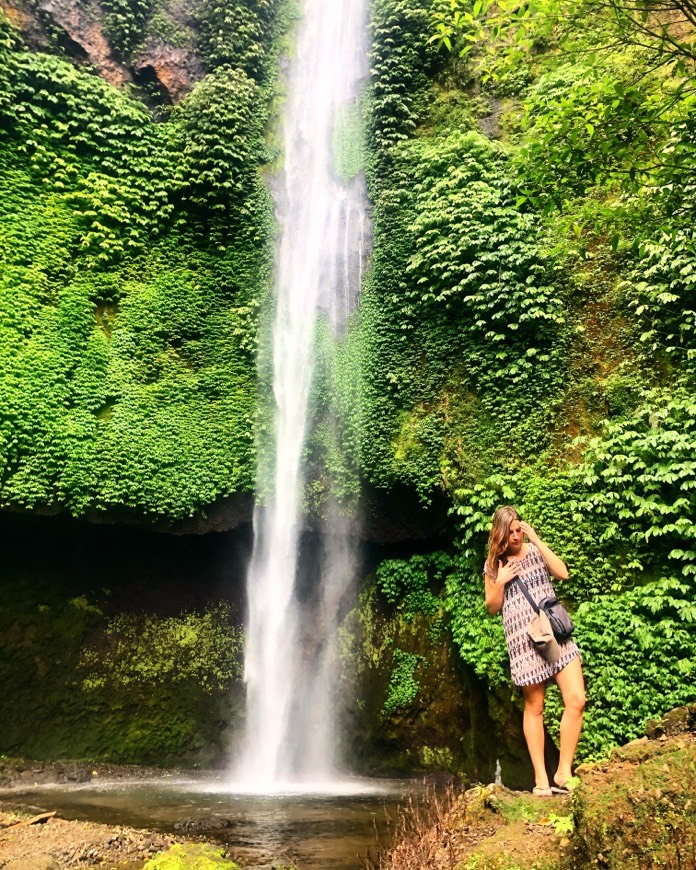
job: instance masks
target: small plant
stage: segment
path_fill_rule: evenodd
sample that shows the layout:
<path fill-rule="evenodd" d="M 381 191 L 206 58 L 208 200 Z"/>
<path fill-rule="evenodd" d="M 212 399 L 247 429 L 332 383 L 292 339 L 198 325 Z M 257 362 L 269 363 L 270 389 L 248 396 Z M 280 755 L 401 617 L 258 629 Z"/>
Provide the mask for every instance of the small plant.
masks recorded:
<path fill-rule="evenodd" d="M 548 816 L 547 824 L 553 827 L 555 835 L 563 836 L 571 834 L 574 830 L 575 825 L 572 813 L 567 815 L 560 816 L 554 813 L 550 813 Z"/>
<path fill-rule="evenodd" d="M 146 863 L 144 870 L 183 870 L 194 867 L 198 870 L 239 870 L 238 865 L 227 858 L 223 849 L 207 844 L 174 844 L 167 851 L 159 853 Z"/>

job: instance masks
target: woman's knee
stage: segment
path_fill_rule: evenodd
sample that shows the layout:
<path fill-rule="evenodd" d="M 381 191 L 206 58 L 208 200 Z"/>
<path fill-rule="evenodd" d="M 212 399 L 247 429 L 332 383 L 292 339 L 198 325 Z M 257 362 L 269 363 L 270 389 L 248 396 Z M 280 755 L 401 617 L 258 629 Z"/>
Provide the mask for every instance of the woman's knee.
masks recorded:
<path fill-rule="evenodd" d="M 582 714 L 585 708 L 586 698 L 584 690 L 580 689 L 576 689 L 565 693 L 563 699 L 565 708 L 578 714 Z"/>
<path fill-rule="evenodd" d="M 542 716 L 544 708 L 544 691 L 539 692 L 525 692 L 524 697 L 524 713 L 533 716 Z"/>
<path fill-rule="evenodd" d="M 585 688 L 582 670 L 579 658 L 575 657 L 557 676 L 556 679 L 562 695 L 564 705 L 566 709 L 581 716 L 585 706 Z"/>

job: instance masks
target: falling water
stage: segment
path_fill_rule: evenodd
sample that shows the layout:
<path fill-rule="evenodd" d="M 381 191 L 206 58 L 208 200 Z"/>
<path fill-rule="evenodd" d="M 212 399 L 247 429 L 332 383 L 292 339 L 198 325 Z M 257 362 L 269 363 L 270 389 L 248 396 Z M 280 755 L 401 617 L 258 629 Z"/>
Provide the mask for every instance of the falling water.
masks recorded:
<path fill-rule="evenodd" d="M 277 269 L 276 312 L 273 334 L 274 454 L 260 458 L 259 481 L 269 491 L 264 505 L 255 511 L 255 543 L 247 581 L 249 609 L 245 663 L 247 691 L 247 730 L 236 779 L 252 790 L 281 790 L 291 783 L 329 781 L 336 775 L 333 690 L 335 683 L 332 649 L 340 605 L 352 575 L 350 524 L 334 503 L 327 513 L 320 583 L 308 616 L 298 603 L 296 586 L 303 514 L 303 453 L 312 414 L 310 395 L 315 364 L 313 349 L 317 319 L 322 316 L 340 336 L 359 293 L 367 231 L 366 196 L 361 175 L 345 183 L 338 178 L 334 164 L 335 126 L 355 108 L 361 84 L 367 73 L 366 0 L 306 0 L 290 71 L 284 127 L 284 175 L 275 199 L 281 234 Z"/>

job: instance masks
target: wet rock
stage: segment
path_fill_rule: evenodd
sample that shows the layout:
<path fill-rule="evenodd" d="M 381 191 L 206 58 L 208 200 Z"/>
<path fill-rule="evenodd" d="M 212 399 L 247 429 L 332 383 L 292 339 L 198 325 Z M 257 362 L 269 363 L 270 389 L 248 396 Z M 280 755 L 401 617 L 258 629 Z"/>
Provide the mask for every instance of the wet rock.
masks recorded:
<path fill-rule="evenodd" d="M 382 491 L 365 485 L 363 496 L 363 511 L 360 535 L 363 540 L 378 543 L 397 543 L 402 541 L 419 540 L 437 537 L 447 526 L 447 514 L 448 506 L 443 498 L 435 497 L 432 504 L 425 506 L 420 503 L 415 492 L 406 488 L 395 488 L 389 491 Z"/>
<path fill-rule="evenodd" d="M 92 775 L 88 765 L 76 763 L 50 762 L 34 762 L 29 764 L 19 759 L 8 759 L 0 762 L 0 787 L 7 788 L 21 785 L 48 784 L 72 782 L 86 782 L 90 780 Z"/>
<path fill-rule="evenodd" d="M 101 764 L 53 761 L 29 762 L 20 758 L 0 758 L 0 788 L 19 788 L 38 784 L 42 785 L 49 784 L 79 783 L 88 782 L 95 778 L 122 780 L 161 778 L 164 773 L 161 768 L 152 768 L 136 765 Z M 165 775 L 173 775 L 179 772 L 175 770 L 168 770 Z M 32 808 L 39 812 L 43 812 L 42 808 Z"/>
<path fill-rule="evenodd" d="M 141 85 L 155 88 L 164 102 L 171 104 L 179 102 L 204 75 L 204 69 L 200 61 L 192 51 L 184 48 L 177 48 L 159 43 L 154 43 L 140 54 L 132 67 L 134 79 Z"/>
<path fill-rule="evenodd" d="M 89 64 L 97 70 L 101 77 L 117 87 L 130 84 L 142 86 L 144 98 L 155 96 L 155 102 L 173 104 L 182 99 L 205 74 L 202 64 L 192 47 L 174 47 L 152 36 L 145 39 L 144 47 L 132 63 L 118 54 L 111 45 L 104 30 L 106 14 L 97 0 L 90 0 L 89 4 L 67 0 L 0 0 L 0 6 L 14 26 L 20 31 L 31 48 L 49 51 L 57 45 L 63 54 L 79 64 Z M 180 11 L 181 25 L 193 33 L 188 15 Z"/>
<path fill-rule="evenodd" d="M 225 830 L 234 827 L 234 822 L 228 818 L 210 818 L 204 819 L 184 818 L 173 825 L 174 831 L 188 833 L 201 833 Z"/>
<path fill-rule="evenodd" d="M 26 41 L 32 46 L 38 48 L 45 48 L 50 44 L 44 23 L 40 21 L 35 12 L 22 0 L 0 0 L 0 7 L 12 25 L 23 34 Z"/>

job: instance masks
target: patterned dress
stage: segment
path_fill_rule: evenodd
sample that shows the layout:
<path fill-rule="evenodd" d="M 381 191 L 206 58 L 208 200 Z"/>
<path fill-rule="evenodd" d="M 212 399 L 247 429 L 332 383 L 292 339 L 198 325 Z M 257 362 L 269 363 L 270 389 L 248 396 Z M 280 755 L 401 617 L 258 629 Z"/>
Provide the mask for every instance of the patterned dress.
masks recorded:
<path fill-rule="evenodd" d="M 527 632 L 527 625 L 535 614 L 516 581 L 506 584 L 502 612 L 503 624 L 510 660 L 512 680 L 516 687 L 548 682 L 574 658 L 580 655 L 579 650 L 572 638 L 560 644 L 561 655 L 559 660 L 554 663 L 547 662 L 534 646 Z M 537 547 L 530 542 L 526 556 L 517 563 L 519 576 L 526 584 L 533 599 L 538 602 L 543 598 L 555 595 L 547 565 Z"/>

